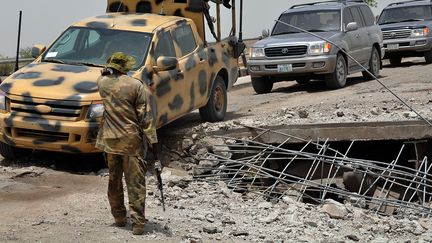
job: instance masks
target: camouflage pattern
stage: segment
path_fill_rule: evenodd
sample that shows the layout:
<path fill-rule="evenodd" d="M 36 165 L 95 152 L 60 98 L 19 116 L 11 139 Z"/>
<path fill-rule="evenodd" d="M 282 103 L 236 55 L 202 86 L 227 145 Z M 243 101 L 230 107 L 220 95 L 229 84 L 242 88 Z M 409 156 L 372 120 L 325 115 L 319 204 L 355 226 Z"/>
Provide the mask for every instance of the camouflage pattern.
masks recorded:
<path fill-rule="evenodd" d="M 109 169 L 109 174 L 108 197 L 111 208 L 112 215 L 116 218 L 126 218 L 126 209 L 124 203 L 124 196 L 122 178 L 124 173 L 128 193 L 130 215 L 133 226 L 143 227 L 145 223 L 145 206 L 146 192 L 145 175 L 147 171 L 147 168 L 144 162 L 137 157 L 127 156 L 123 155 L 107 154 L 107 161 Z"/>
<path fill-rule="evenodd" d="M 203 13 L 203 0 L 188 0 L 183 2 L 170 0 L 171 1 L 151 0 L 125 0 L 121 1 L 117 0 L 107 0 L 107 12 L 120 12 L 143 13 L 149 13 L 158 14 L 162 13 L 168 16 L 176 16 L 188 18 L 192 20 L 195 24 L 197 28 L 199 34 L 202 40 L 205 40 L 205 25 L 202 13 Z"/>
<path fill-rule="evenodd" d="M 96 142 L 96 147 L 108 153 L 133 156 L 142 156 L 144 158 L 148 148 L 148 143 L 153 144 L 158 143 L 155 122 L 155 118 L 151 104 L 152 100 L 150 91 L 145 84 L 138 80 L 125 75 L 114 75 L 102 76 L 98 81 L 99 92 L 105 109 L 103 118 Z"/>
<path fill-rule="evenodd" d="M 156 122 L 158 128 L 171 122 L 195 109 L 205 106 L 209 100 L 211 88 L 216 77 L 220 76 L 229 90 L 238 77 L 238 64 L 234 54 L 232 43 L 235 36 L 210 45 L 203 41 L 202 33 L 194 25 L 200 21 L 192 19 L 192 15 L 198 15 L 202 20 L 202 13 L 195 11 L 195 5 L 190 5 L 195 0 L 188 0 L 187 3 L 175 3 L 182 15 L 190 18 L 169 16 L 170 1 L 164 1 L 166 17 L 154 14 L 116 13 L 111 13 L 87 19 L 74 24 L 73 27 L 85 27 L 99 29 L 110 29 L 140 32 L 153 33 L 153 38 L 147 58 L 139 69 L 129 74 L 135 78 L 147 83 L 154 83 L 154 97 L 156 101 Z M 0 114 L 0 141 L 13 146 L 43 150 L 77 153 L 84 153 L 101 152 L 95 146 L 97 132 L 100 119 L 86 119 L 86 115 L 92 102 L 100 102 L 101 98 L 98 92 L 96 82 L 100 74 L 100 68 L 94 67 L 41 62 L 42 55 L 32 63 L 9 77 L 0 86 L 0 90 L 7 95 L 7 111 Z M 177 28 L 183 26 L 190 26 L 193 31 L 197 46 L 193 52 L 183 56 L 178 43 L 174 40 L 174 45 L 178 66 L 175 70 L 156 72 L 154 68 L 158 63 L 154 58 L 155 49 L 161 36 L 165 33 L 172 33 Z M 44 113 L 40 112 L 39 106 L 51 108 L 52 112 Z M 130 5 L 133 1 L 124 0 L 125 7 Z M 160 0 L 149 1 L 153 7 Z"/>
<path fill-rule="evenodd" d="M 124 53 L 120 52 L 116 52 L 108 59 L 107 63 L 107 67 L 109 68 L 113 68 L 123 73 L 126 73 L 130 71 L 135 66 L 136 62 L 136 61 L 133 57 L 125 55 Z"/>

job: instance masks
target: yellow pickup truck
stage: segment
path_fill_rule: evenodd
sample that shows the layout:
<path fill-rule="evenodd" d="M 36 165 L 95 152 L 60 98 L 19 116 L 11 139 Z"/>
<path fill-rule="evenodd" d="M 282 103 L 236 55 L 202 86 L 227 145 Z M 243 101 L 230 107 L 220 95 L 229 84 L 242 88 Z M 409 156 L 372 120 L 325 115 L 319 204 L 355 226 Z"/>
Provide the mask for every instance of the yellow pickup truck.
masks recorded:
<path fill-rule="evenodd" d="M 33 150 L 43 150 L 76 153 L 97 153 L 94 144 L 103 110 L 96 82 L 104 65 L 111 54 L 120 51 L 135 57 L 137 63 L 129 75 L 154 86 L 154 97 L 156 97 L 158 126 L 162 126 L 198 108 L 203 120 L 213 122 L 223 120 L 227 109 L 227 91 L 238 78 L 238 58 L 244 47 L 233 34 L 220 41 L 220 24 L 216 35 L 214 27 L 210 28 L 217 41 L 211 45 L 205 41 L 206 19 L 210 19 L 208 13 L 209 4 L 216 4 L 219 19 L 221 1 L 214 3 L 200 0 L 140 1 L 133 0 L 115 1 L 108 0 L 107 13 L 103 15 L 89 18 L 73 24 L 49 47 L 38 45 L 32 49 L 35 61 L 12 75 L 0 84 L 0 154 L 7 159 L 15 159 Z M 213 25 L 211 20 L 208 24 Z"/>

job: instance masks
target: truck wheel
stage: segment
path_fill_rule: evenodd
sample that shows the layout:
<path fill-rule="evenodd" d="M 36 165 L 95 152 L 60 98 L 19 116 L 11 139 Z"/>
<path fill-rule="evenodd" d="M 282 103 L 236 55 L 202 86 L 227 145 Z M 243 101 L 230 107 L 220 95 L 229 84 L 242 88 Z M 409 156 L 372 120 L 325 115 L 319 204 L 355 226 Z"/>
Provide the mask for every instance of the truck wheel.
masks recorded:
<path fill-rule="evenodd" d="M 271 92 L 271 91 L 273 87 L 273 80 L 272 82 L 269 78 L 263 77 L 252 77 L 251 79 L 253 88 L 257 94 L 263 94 Z"/>
<path fill-rule="evenodd" d="M 375 77 L 374 77 L 367 72 L 365 71 L 362 72 L 362 74 L 365 80 L 371 80 L 375 79 L 376 76 L 378 78 L 380 70 L 380 57 L 377 49 L 374 47 L 372 50 L 371 58 L 370 59 L 369 63 L 369 67 L 368 71 L 374 75 Z"/>
<path fill-rule="evenodd" d="M 224 120 L 227 108 L 227 91 L 226 86 L 223 79 L 219 76 L 217 76 L 214 82 L 207 105 L 199 109 L 200 115 L 203 120 L 209 122 L 216 122 Z"/>
<path fill-rule="evenodd" d="M 20 148 L 17 148 L 2 142 L 0 142 L 0 154 L 6 159 L 10 160 L 14 160 L 22 158 L 27 156 L 31 154 L 32 152 L 32 150 Z"/>
<path fill-rule="evenodd" d="M 298 78 L 300 79 L 296 79 L 296 82 L 300 85 L 305 85 L 310 83 L 310 79 L 308 78 Z"/>
<path fill-rule="evenodd" d="M 425 51 L 424 55 L 426 63 L 431 64 L 432 62 L 432 50 L 430 50 L 426 52 Z"/>
<path fill-rule="evenodd" d="M 402 58 L 400 57 L 395 57 L 388 59 L 390 60 L 390 64 L 393 66 L 399 66 L 401 64 L 402 60 Z"/>
<path fill-rule="evenodd" d="M 334 89 L 342 88 L 345 86 L 347 78 L 347 66 L 345 58 L 340 54 L 337 55 L 335 71 L 333 73 L 325 75 L 325 80 L 326 84 L 329 88 Z"/>

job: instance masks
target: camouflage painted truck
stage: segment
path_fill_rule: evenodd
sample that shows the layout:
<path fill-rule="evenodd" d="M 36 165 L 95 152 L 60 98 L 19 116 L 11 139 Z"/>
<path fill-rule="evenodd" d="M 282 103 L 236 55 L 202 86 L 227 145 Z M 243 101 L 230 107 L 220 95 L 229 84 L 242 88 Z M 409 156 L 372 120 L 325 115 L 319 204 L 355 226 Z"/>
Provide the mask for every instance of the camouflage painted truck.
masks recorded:
<path fill-rule="evenodd" d="M 40 45 L 35 46 L 32 51 L 36 58 L 34 62 L 26 66 L 3 81 L 0 86 L 0 154 L 7 159 L 14 159 L 35 150 L 42 150 L 75 153 L 98 153 L 94 145 L 103 109 L 96 82 L 103 66 L 112 53 L 121 51 L 134 57 L 137 63 L 129 75 L 152 85 L 157 106 L 157 122 L 160 127 L 198 108 L 203 120 L 213 122 L 223 120 L 226 112 L 227 104 L 227 91 L 238 78 L 238 64 L 237 60 L 244 47 L 233 34 L 220 41 L 220 27 L 218 23 L 216 35 L 212 21 L 206 21 L 217 41 L 212 44 L 205 42 L 206 19 L 212 20 L 208 10 L 210 3 L 200 0 L 139 1 L 133 0 L 116 1 L 108 0 L 107 14 L 86 19 L 73 24 L 48 48 Z M 216 2 L 218 20 L 222 2 Z M 231 33 L 235 33 L 235 24 Z"/>

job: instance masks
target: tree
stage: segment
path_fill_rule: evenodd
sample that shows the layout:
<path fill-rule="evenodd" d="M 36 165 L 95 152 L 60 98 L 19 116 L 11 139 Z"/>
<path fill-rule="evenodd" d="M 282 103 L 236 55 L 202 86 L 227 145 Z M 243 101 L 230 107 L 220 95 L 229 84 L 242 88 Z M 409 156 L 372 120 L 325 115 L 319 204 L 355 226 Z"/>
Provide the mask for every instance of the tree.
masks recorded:
<path fill-rule="evenodd" d="M 19 52 L 20 59 L 21 58 L 32 58 L 32 49 L 31 47 L 27 47 L 25 48 L 21 48 Z"/>
<path fill-rule="evenodd" d="M 375 0 L 365 0 L 366 3 L 373 7 L 376 7 L 377 5 L 377 1 Z"/>
<path fill-rule="evenodd" d="M 14 68 L 14 65 L 12 64 L 0 64 L 0 76 L 7 75 L 8 75 L 13 72 Z M 4 59 L 8 58 L 0 54 L 0 60 Z"/>

